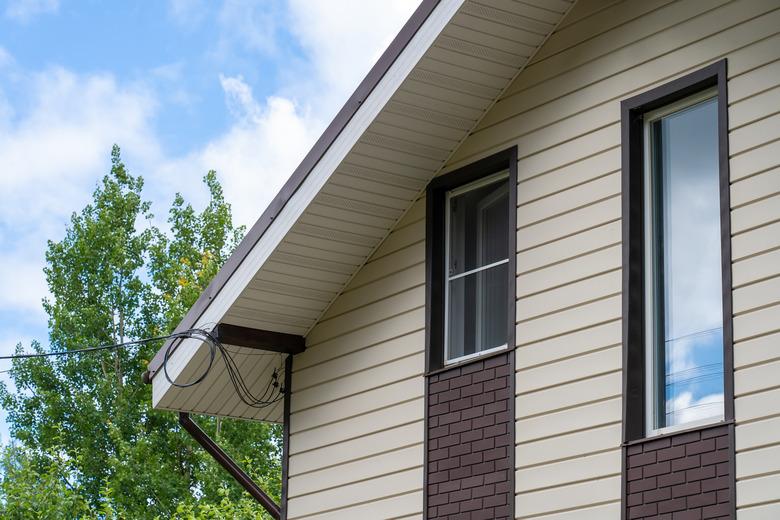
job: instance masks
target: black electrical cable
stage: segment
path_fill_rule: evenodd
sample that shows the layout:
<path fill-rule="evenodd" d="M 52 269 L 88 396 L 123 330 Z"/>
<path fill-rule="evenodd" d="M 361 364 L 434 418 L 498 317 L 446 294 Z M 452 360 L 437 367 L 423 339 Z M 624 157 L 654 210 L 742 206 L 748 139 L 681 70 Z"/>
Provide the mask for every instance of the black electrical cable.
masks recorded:
<path fill-rule="evenodd" d="M 232 354 L 237 354 L 226 349 L 216 337 L 208 330 L 197 328 L 162 336 L 158 336 L 108 345 L 63 351 L 0 356 L 0 360 L 8 360 L 38 358 L 79 354 L 133 347 L 160 341 L 174 339 L 195 339 L 207 344 L 209 349 L 209 354 L 207 366 L 200 375 L 187 383 L 177 383 L 170 376 L 168 372 L 168 364 L 175 342 L 171 341 L 166 348 L 162 365 L 164 376 L 170 385 L 179 388 L 189 388 L 201 383 L 205 380 L 213 367 L 217 352 L 221 353 L 231 383 L 240 399 L 246 405 L 255 408 L 264 408 L 280 401 L 283 397 L 286 390 L 278 379 L 280 368 L 274 370 L 271 378 L 260 396 L 254 395 L 241 374 Z M 0 373 L 10 372 L 7 370 Z"/>

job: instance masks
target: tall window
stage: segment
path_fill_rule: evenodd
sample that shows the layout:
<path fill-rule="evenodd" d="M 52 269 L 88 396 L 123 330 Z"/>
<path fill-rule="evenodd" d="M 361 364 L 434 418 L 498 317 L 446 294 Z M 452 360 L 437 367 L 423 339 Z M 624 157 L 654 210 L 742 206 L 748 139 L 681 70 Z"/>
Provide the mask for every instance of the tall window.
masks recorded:
<path fill-rule="evenodd" d="M 446 197 L 447 275 L 445 317 L 445 364 L 481 353 L 505 347 L 507 343 L 507 279 L 509 256 L 507 239 L 508 229 L 508 172 L 503 172 L 447 192 Z"/>
<path fill-rule="evenodd" d="M 516 152 L 515 148 L 499 153 L 456 171 L 438 177 L 431 182 L 427 191 L 426 272 L 427 291 L 426 296 L 428 359 L 428 370 L 434 370 L 503 350 L 514 341 L 516 190 Z"/>
<path fill-rule="evenodd" d="M 645 115 L 646 162 L 645 175 L 645 250 L 646 344 L 648 375 L 648 430 L 653 432 L 685 424 L 723 419 L 723 334 L 718 145 L 718 116 L 716 91 L 709 90 Z"/>
<path fill-rule="evenodd" d="M 733 418 L 733 362 L 732 345 L 726 64 L 725 59 L 667 84 L 621 102 L 622 139 L 623 270 L 624 438 L 629 441 Z"/>

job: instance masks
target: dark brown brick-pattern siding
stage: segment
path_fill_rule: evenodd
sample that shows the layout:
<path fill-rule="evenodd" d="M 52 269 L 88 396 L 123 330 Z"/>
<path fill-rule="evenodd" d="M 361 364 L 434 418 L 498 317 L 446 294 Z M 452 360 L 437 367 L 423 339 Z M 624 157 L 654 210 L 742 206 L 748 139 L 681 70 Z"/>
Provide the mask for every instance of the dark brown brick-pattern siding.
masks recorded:
<path fill-rule="evenodd" d="M 729 426 L 717 426 L 709 428 L 651 439 L 629 445 L 625 450 L 626 492 L 625 502 L 626 512 L 625 518 L 629 520 L 645 519 L 682 520 L 731 519 L 734 509 L 733 498 L 733 486 L 734 478 L 732 466 L 733 450 Z"/>
<path fill-rule="evenodd" d="M 427 473 L 427 518 L 456 520 L 509 519 L 512 514 L 514 472 L 511 467 L 513 444 L 513 413 L 511 352 L 433 374 L 428 378 Z"/>

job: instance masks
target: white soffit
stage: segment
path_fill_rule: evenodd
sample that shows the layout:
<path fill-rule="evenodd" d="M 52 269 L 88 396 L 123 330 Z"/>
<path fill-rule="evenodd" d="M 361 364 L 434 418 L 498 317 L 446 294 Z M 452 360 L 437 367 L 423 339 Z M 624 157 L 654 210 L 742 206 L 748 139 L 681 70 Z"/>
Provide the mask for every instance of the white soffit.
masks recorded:
<path fill-rule="evenodd" d="M 442 0 L 430 15 L 286 205 L 197 321 L 199 328 L 220 322 L 305 336 L 329 306 L 474 127 L 571 8 L 571 0 Z M 220 358 L 205 381 L 189 389 L 173 388 L 161 374 L 153 379 L 153 405 L 158 408 L 277 422 L 282 421 L 282 404 L 263 409 L 252 408 L 240 402 L 228 378 Z M 208 348 L 194 340 L 186 340 L 172 353 L 167 370 L 176 382 L 186 382 L 201 373 L 208 359 Z M 232 346 L 232 351 L 245 353 L 236 360 L 242 374 L 257 393 L 264 387 L 281 356 L 257 356 L 258 352 Z"/>

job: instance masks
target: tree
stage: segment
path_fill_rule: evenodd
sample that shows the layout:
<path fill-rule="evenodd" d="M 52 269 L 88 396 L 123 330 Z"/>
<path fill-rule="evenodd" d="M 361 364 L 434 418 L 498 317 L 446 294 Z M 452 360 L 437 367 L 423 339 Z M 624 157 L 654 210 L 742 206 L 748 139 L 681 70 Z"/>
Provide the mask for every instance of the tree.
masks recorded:
<path fill-rule="evenodd" d="M 3 470 L 45 471 L 42 460 L 57 460 L 65 469 L 70 492 L 99 517 L 141 518 L 170 517 L 180 508 L 219 507 L 243 501 L 243 492 L 179 427 L 175 414 L 151 410 L 151 386 L 141 383 L 141 374 L 160 344 L 80 355 L 14 361 L 11 372 L 16 389 L 0 388 L 0 395 L 17 448 L 7 451 Z M 49 320 L 49 348 L 31 345 L 37 351 L 75 349 L 170 333 L 236 246 L 245 230 L 232 224 L 230 205 L 226 202 L 214 171 L 203 177 L 211 198 L 203 212 L 196 212 L 178 193 L 169 212 L 170 230 L 167 234 L 154 225 L 150 202 L 142 200 L 143 180 L 130 174 L 123 163 L 117 145 L 111 152 L 111 170 L 95 189 L 91 203 L 72 216 L 64 239 L 48 243 L 45 273 L 52 298 L 43 301 Z M 279 428 L 267 424 L 224 421 L 219 430 L 219 442 L 265 480 L 270 492 L 279 494 Z M 14 508 L 15 496 L 0 485 L 0 501 L 8 508 Z M 205 417 L 198 421 L 212 435 L 216 434 L 216 421 Z"/>

